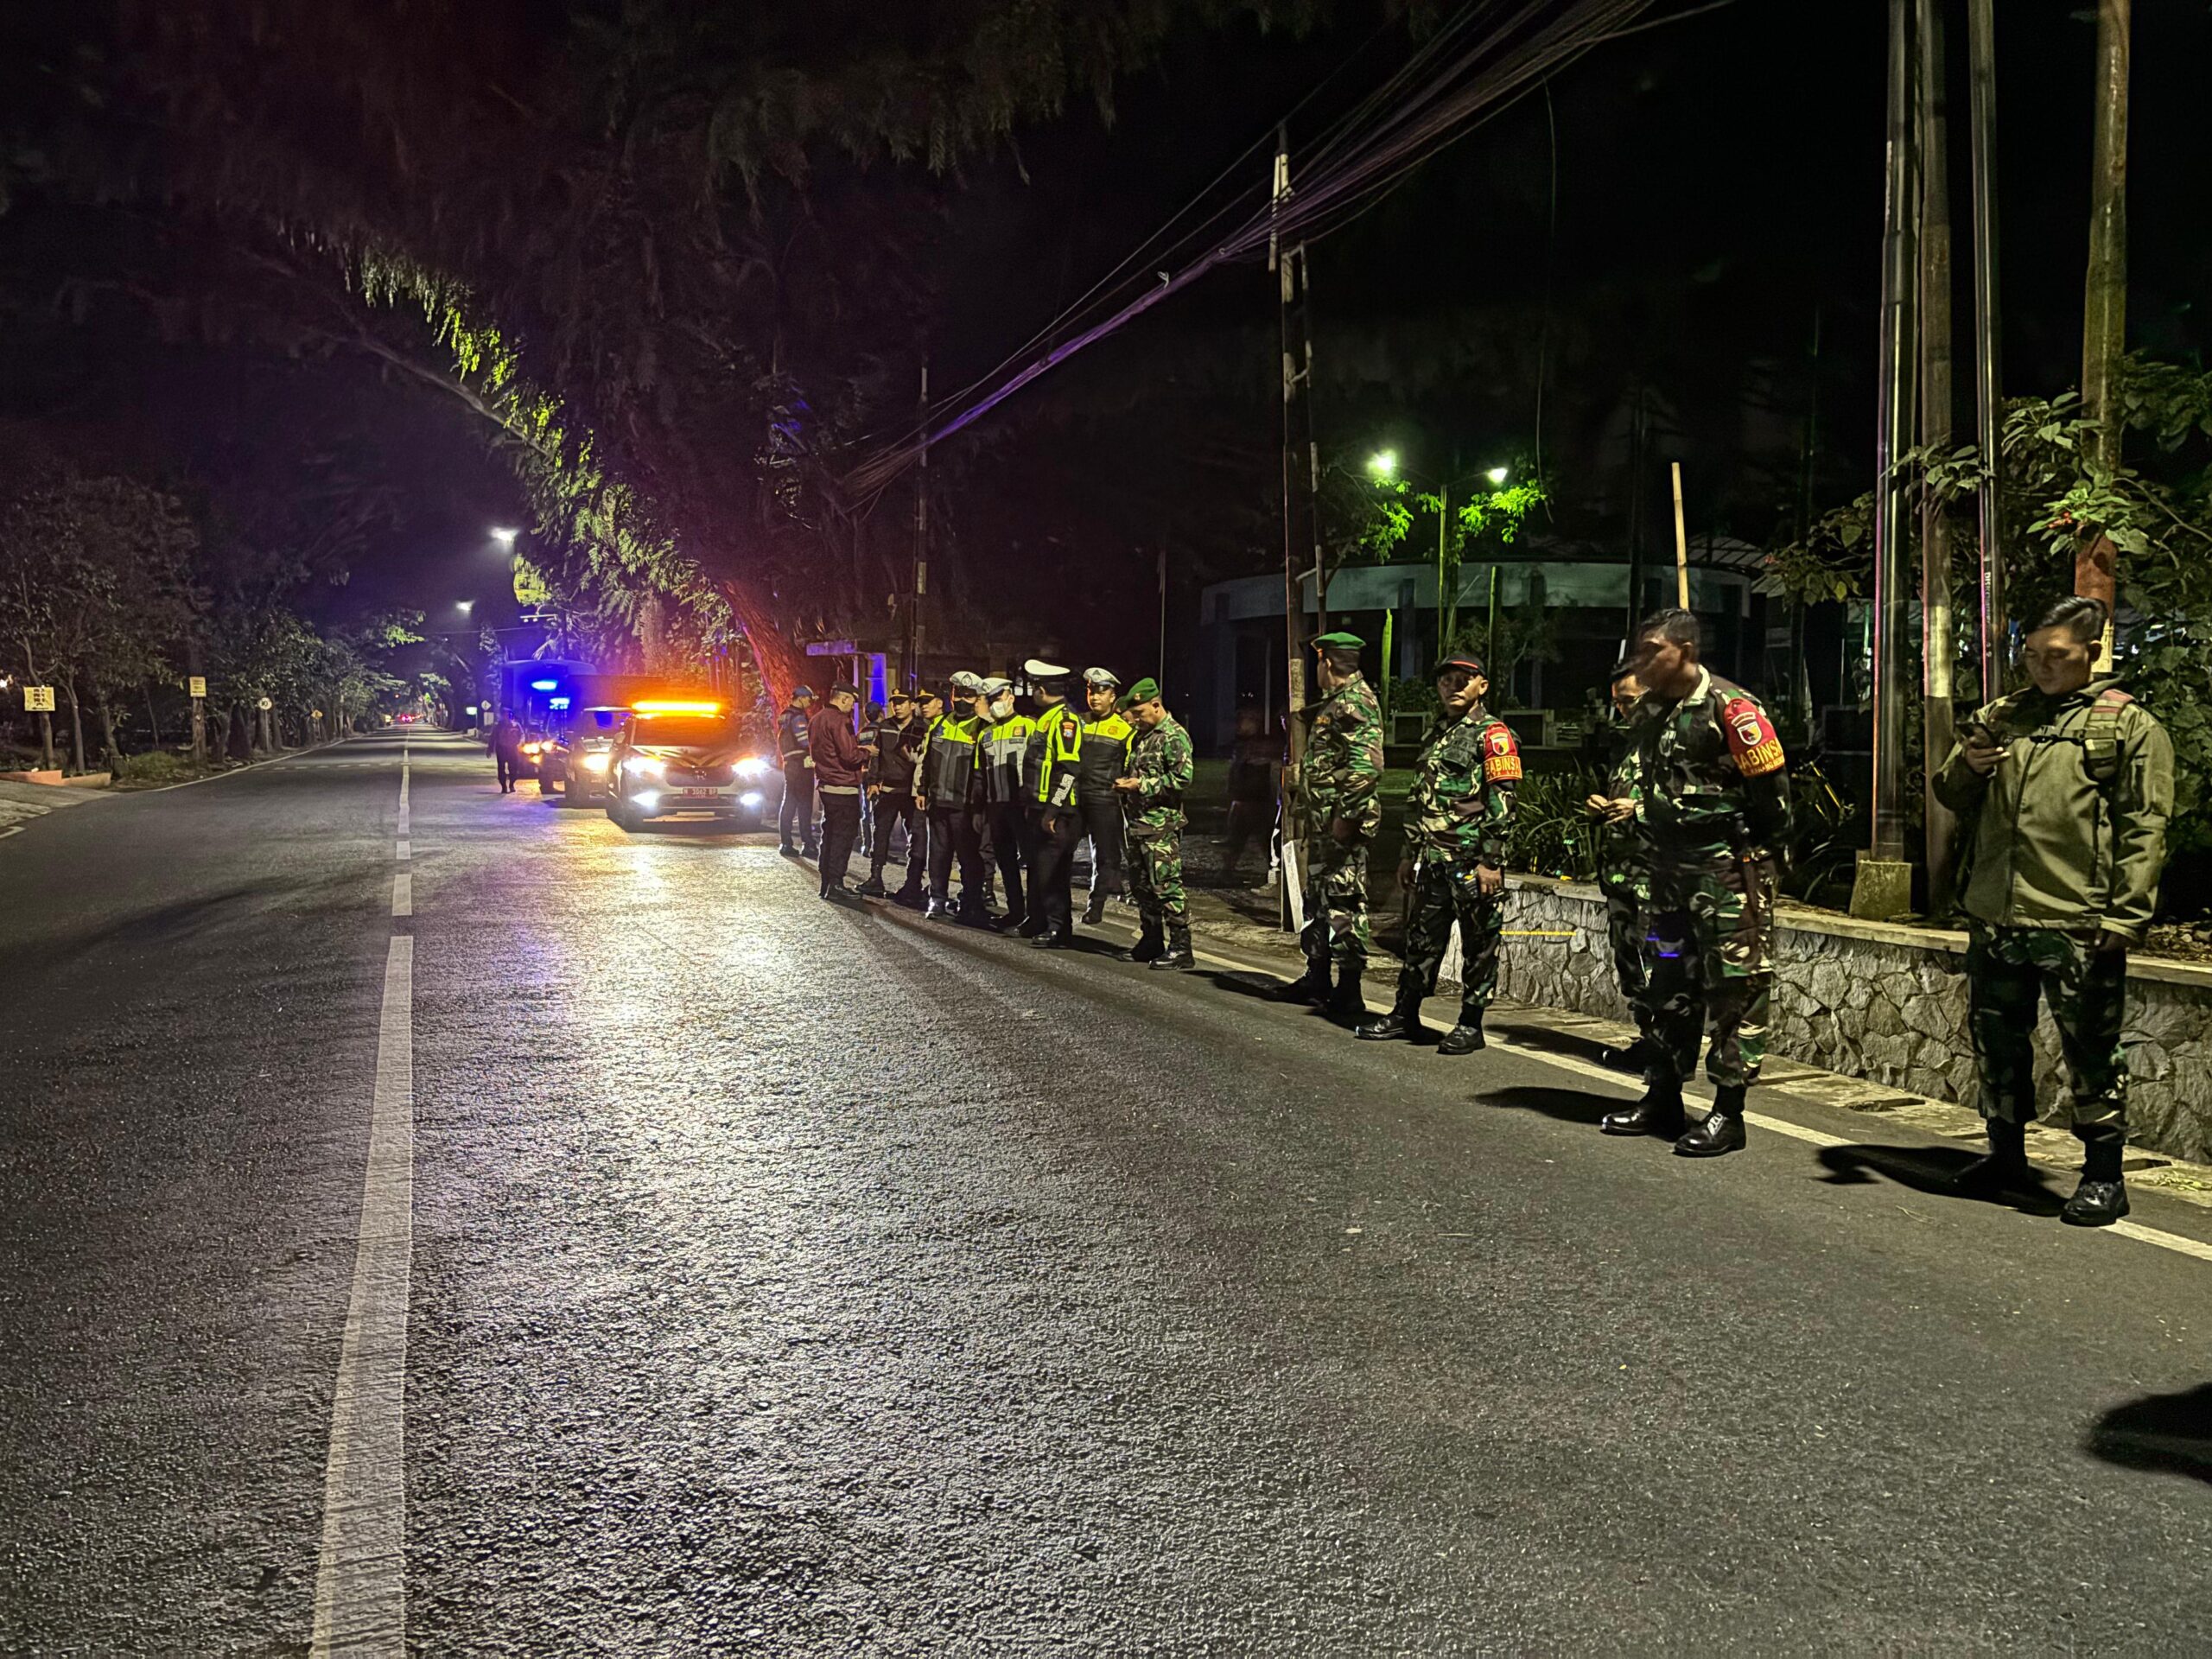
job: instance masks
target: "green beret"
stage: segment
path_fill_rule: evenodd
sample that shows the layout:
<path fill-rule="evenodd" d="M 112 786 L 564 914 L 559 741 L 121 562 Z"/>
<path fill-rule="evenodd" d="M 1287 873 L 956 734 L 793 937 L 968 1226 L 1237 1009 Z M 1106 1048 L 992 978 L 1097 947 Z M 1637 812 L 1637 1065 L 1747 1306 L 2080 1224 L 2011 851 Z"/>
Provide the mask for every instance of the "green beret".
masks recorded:
<path fill-rule="evenodd" d="M 1156 680 L 1147 677 L 1136 681 L 1118 701 L 1118 706 L 1124 709 L 1158 699 L 1161 694 Z"/>
<path fill-rule="evenodd" d="M 1310 647 L 1319 650 L 1338 649 L 1363 649 L 1366 642 L 1359 637 L 1346 632 L 1335 632 L 1316 637 L 1309 641 Z"/>

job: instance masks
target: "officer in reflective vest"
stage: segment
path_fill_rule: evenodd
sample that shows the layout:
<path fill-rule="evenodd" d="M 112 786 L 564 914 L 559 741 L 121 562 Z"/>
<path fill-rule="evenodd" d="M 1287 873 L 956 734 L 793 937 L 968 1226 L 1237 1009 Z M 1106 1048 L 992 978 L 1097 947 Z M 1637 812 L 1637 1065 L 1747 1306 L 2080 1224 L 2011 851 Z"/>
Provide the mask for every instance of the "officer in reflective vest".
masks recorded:
<path fill-rule="evenodd" d="M 1022 790 L 1022 772 L 1033 727 L 1030 718 L 1016 712 L 1012 681 L 996 676 L 983 682 L 988 714 L 978 732 L 976 771 L 980 781 L 990 854 L 1006 888 L 1007 908 L 1000 925 L 1033 938 L 1043 925 L 1025 901 L 1023 871 L 1035 864 L 1031 819 Z"/>
<path fill-rule="evenodd" d="M 1128 750 L 1135 728 L 1116 706 L 1122 683 L 1110 670 L 1096 666 L 1086 669 L 1084 675 L 1087 715 L 1082 721 L 1082 757 L 1077 768 L 1076 802 L 1092 849 L 1090 882 L 1083 921 L 1094 926 L 1103 919 L 1106 898 L 1123 893 L 1123 810 L 1114 781 L 1128 772 Z"/>
<path fill-rule="evenodd" d="M 1083 721 L 1065 699 L 1072 673 L 1069 668 L 1033 658 L 1024 664 L 1024 671 L 1035 686 L 1039 709 L 1033 720 L 1024 772 L 1024 795 L 1032 821 L 1032 840 L 1036 850 L 1029 896 L 1033 916 L 1042 922 L 1031 944 L 1039 949 L 1069 948 L 1073 943 L 1071 881 L 1074 855 L 1084 834 L 1084 818 L 1076 798 L 1083 751 Z"/>
<path fill-rule="evenodd" d="M 917 796 L 925 804 L 929 817 L 929 896 L 926 914 L 930 919 L 976 925 L 989 925 L 983 896 L 987 879 L 982 860 L 976 797 L 975 764 L 980 724 L 972 711 L 982 702 L 982 680 L 965 670 L 950 677 L 956 696 L 963 698 L 971 712 L 964 717 L 950 714 L 938 715 L 923 741 L 917 762 Z M 957 914 L 950 899 L 950 879 L 956 858 L 961 872 L 962 898 Z"/>

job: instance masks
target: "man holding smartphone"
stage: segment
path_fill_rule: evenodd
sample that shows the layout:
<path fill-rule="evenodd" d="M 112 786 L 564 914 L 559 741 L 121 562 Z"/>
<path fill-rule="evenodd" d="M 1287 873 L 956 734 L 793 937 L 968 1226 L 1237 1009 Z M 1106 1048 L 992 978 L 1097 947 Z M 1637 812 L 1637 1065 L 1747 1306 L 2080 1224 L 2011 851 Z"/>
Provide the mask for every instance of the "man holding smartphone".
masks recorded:
<path fill-rule="evenodd" d="M 1938 798 L 1972 823 L 1961 903 L 1969 920 L 1969 1023 L 1992 1151 L 1959 1177 L 1961 1191 L 1993 1194 L 2028 1181 L 2024 1129 L 2036 1115 L 2032 1039 L 2039 1000 L 2049 1003 L 2072 1084 L 2074 1131 L 2085 1145 L 2082 1179 L 2061 1214 L 2072 1225 L 2107 1226 L 2129 1211 L 2120 1166 L 2126 1141 L 2126 1059 L 2121 1043 L 2127 953 L 2153 916 L 2175 785 L 2172 745 L 2160 724 L 2110 677 L 2092 677 L 2108 612 L 2101 600 L 2070 596 L 2052 606 L 2026 636 L 2022 659 L 2033 684 L 1982 709 L 1966 727 L 1936 782 Z"/>

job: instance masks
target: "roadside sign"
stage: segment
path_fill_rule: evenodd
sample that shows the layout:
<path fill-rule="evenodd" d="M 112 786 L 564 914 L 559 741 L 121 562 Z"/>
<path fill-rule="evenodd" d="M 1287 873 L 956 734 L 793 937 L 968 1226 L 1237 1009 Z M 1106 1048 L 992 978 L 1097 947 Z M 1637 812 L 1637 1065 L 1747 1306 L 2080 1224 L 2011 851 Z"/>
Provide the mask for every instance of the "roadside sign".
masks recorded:
<path fill-rule="evenodd" d="M 188 696 L 196 699 L 204 698 L 207 695 L 207 682 L 204 677 L 194 676 L 188 678 Z"/>
<path fill-rule="evenodd" d="M 854 642 L 848 640 L 811 642 L 805 646 L 805 654 L 810 657 L 848 656 L 855 654 L 855 647 Z"/>
<path fill-rule="evenodd" d="M 273 702 L 270 698 L 264 696 L 257 700 L 257 708 L 262 711 L 268 711 L 273 708 Z"/>
<path fill-rule="evenodd" d="M 48 685 L 25 685 L 23 689 L 25 712 L 54 712 L 56 706 L 54 687 Z"/>
<path fill-rule="evenodd" d="M 323 711 L 319 708 L 311 709 L 311 717 L 320 721 L 323 716 Z"/>

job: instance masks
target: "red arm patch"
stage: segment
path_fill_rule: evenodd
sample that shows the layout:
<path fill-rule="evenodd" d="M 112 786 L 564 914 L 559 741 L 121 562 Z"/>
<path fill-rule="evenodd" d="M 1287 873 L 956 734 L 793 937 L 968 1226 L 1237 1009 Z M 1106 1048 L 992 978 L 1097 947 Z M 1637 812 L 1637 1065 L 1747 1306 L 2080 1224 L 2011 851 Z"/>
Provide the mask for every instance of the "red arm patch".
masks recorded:
<path fill-rule="evenodd" d="M 1516 741 L 1510 728 L 1501 723 L 1495 723 L 1488 728 L 1484 739 L 1483 773 L 1486 781 L 1498 783 L 1519 781 L 1522 775 L 1522 765 Z"/>
<path fill-rule="evenodd" d="M 1740 772 L 1746 777 L 1759 777 L 1782 769 L 1785 758 L 1781 742 L 1765 713 L 1749 697 L 1738 697 L 1725 705 L 1722 717 L 1729 747 Z"/>

